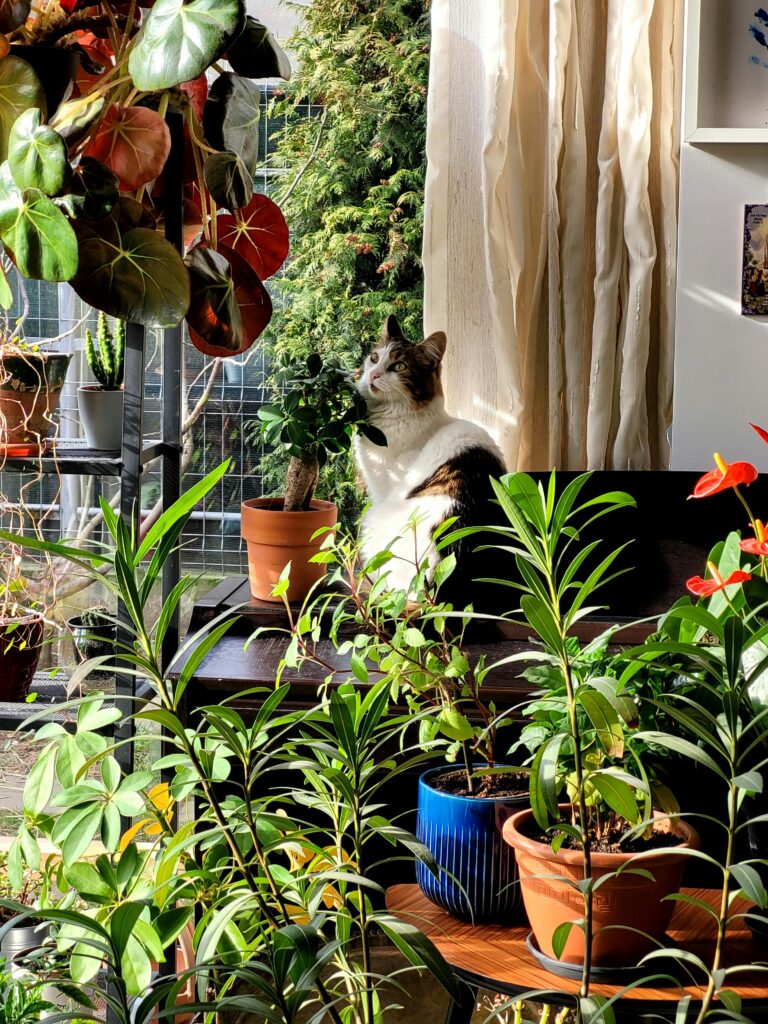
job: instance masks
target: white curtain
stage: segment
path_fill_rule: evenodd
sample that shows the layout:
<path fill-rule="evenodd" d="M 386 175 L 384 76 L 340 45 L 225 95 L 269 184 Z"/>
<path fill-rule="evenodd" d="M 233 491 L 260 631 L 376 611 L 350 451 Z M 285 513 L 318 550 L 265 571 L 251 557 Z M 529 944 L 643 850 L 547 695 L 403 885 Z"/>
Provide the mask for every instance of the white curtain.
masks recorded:
<path fill-rule="evenodd" d="M 500 441 L 510 468 L 654 468 L 667 466 L 671 405 L 683 0 L 432 0 L 432 42 L 427 141 L 428 165 L 424 251 L 426 332 L 442 329 L 449 333 L 444 386 L 450 411 L 486 425 Z"/>

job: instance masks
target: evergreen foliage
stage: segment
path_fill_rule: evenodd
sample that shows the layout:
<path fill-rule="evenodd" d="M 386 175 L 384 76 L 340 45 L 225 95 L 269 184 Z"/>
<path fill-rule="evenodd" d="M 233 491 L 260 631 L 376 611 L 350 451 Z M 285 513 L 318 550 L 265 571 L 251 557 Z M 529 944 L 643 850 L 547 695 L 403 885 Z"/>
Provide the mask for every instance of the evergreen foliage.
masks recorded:
<path fill-rule="evenodd" d="M 423 283 L 421 257 L 425 168 L 426 99 L 429 53 L 429 0 L 314 0 L 304 11 L 303 24 L 290 43 L 297 71 L 276 111 L 288 114 L 286 126 L 276 138 L 276 164 L 288 166 L 284 187 L 275 194 L 291 228 L 291 253 L 280 284 L 281 298 L 266 337 L 274 353 L 306 358 L 313 351 L 337 356 L 346 366 L 356 367 L 389 313 L 395 313 L 410 337 L 422 336 Z M 336 459 L 320 490 L 351 514 L 356 492 L 348 460 Z M 264 468 L 268 484 L 279 487 L 283 455 L 268 457 Z M 315 118 L 292 116 L 293 109 L 308 98 L 321 109 Z"/>

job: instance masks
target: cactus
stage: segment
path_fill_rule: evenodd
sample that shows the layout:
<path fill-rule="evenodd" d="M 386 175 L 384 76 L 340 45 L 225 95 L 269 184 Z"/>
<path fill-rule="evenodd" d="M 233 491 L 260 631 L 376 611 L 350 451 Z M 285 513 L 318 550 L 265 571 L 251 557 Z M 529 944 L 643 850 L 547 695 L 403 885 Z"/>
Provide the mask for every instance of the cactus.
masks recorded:
<path fill-rule="evenodd" d="M 88 364 L 97 382 L 106 390 L 118 390 L 122 384 L 123 380 L 125 345 L 125 323 L 117 319 L 114 336 L 104 313 L 99 312 L 96 344 L 89 328 L 85 331 L 85 348 Z"/>

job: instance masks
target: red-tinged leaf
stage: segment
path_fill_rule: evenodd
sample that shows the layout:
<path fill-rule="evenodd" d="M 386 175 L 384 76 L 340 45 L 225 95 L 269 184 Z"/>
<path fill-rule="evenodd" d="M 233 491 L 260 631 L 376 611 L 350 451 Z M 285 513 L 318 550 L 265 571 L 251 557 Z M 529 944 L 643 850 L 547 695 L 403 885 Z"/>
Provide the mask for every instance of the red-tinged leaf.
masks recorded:
<path fill-rule="evenodd" d="M 85 151 L 85 155 L 94 157 L 115 172 L 119 179 L 121 191 L 133 191 L 160 175 L 170 152 L 170 135 L 167 125 L 157 112 L 143 107 L 124 107 L 113 103 L 108 110 L 95 136 Z"/>
<path fill-rule="evenodd" d="M 271 199 L 261 194 L 255 194 L 247 206 L 233 214 L 222 214 L 217 217 L 217 237 L 223 246 L 233 249 L 244 258 L 262 281 L 269 278 L 281 267 L 289 252 L 289 236 L 287 224 L 280 209 Z"/>
<path fill-rule="evenodd" d="M 84 59 L 79 62 L 75 82 L 75 88 L 78 94 L 82 96 L 90 92 L 93 87 L 100 81 L 103 75 L 113 64 L 112 58 L 101 49 L 94 46 L 81 44 Z"/>
<path fill-rule="evenodd" d="M 208 95 L 208 84 L 205 74 L 199 75 L 199 77 L 183 83 L 179 86 L 180 90 L 189 96 L 190 100 L 190 104 L 199 122 L 202 121 L 203 112 Z"/>
<path fill-rule="evenodd" d="M 185 259 L 191 282 L 191 299 L 186 318 L 189 325 L 208 345 L 232 354 L 240 349 L 244 338 L 239 308 L 235 294 L 235 287 L 230 264 L 225 256 L 204 245 L 198 245 L 192 249 Z"/>
<path fill-rule="evenodd" d="M 268 292 L 251 267 L 238 253 L 219 244 L 218 251 L 229 260 L 243 331 L 243 342 L 236 352 L 211 345 L 190 326 L 189 334 L 192 344 L 204 354 L 213 357 L 224 357 L 243 354 L 261 334 L 271 319 L 272 305 Z"/>

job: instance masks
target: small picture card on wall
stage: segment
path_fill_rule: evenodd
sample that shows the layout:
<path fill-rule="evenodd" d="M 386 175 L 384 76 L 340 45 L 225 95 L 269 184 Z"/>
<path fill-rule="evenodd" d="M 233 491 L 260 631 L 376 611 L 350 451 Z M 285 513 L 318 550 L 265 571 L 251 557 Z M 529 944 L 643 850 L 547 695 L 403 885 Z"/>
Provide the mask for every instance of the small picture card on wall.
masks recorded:
<path fill-rule="evenodd" d="M 742 316 L 768 316 L 768 204 L 747 204 L 745 208 L 742 292 Z"/>

